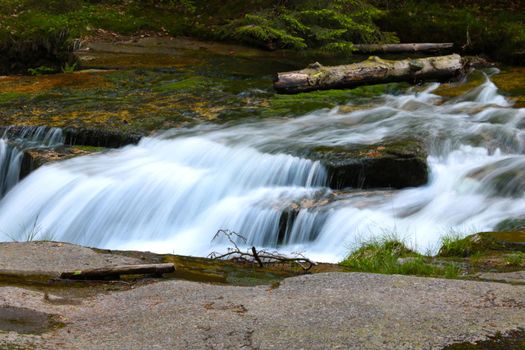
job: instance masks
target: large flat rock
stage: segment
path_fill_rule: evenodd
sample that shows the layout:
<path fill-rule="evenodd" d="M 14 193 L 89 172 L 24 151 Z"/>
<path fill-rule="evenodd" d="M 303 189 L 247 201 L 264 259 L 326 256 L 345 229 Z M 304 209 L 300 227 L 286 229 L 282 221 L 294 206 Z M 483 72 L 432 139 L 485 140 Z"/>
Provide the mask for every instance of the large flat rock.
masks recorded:
<path fill-rule="evenodd" d="M 139 264 L 143 262 L 139 259 L 113 254 L 107 254 L 99 253 L 89 248 L 67 243 L 39 241 L 37 242 L 26 242 L 20 243 L 14 242 L 0 243 L 0 275 L 42 275 L 57 276 L 62 272 L 90 268 L 98 268 L 107 266 L 131 264 Z"/>
<path fill-rule="evenodd" d="M 0 348 L 20 344 L 42 349 L 306 349 L 440 349 L 449 344 L 483 339 L 488 336 L 525 326 L 525 287 L 495 283 L 353 273 L 326 273 L 286 279 L 279 288 L 257 287 L 236 287 L 172 280 L 147 285 L 126 291 L 102 294 L 84 298 L 76 305 L 62 305 L 46 301 L 42 292 L 10 287 L 0 287 L 0 305 L 26 308 L 51 315 L 65 323 L 64 327 L 39 335 L 26 335 L 0 332 Z"/>

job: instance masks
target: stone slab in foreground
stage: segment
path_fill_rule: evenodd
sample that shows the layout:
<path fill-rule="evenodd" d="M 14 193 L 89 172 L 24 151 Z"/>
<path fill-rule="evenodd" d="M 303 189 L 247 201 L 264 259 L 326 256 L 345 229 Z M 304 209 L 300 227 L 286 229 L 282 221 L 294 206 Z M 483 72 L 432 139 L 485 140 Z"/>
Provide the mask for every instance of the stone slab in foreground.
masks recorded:
<path fill-rule="evenodd" d="M 363 273 L 328 273 L 309 275 L 287 279 L 276 289 L 265 287 L 233 287 L 175 280 L 164 281 L 125 291 L 98 295 L 82 299 L 78 305 L 58 305 L 46 301 L 42 292 L 12 287 L 0 287 L 0 303 L 12 307 L 23 307 L 51 315 L 65 323 L 64 327 L 39 335 L 27 335 L 0 332 L 0 348 L 22 343 L 40 349 L 284 349 L 288 350 L 297 349 L 440 349 L 451 343 L 480 340 L 488 336 L 525 326 L 525 287 L 496 283 L 367 274 Z"/>

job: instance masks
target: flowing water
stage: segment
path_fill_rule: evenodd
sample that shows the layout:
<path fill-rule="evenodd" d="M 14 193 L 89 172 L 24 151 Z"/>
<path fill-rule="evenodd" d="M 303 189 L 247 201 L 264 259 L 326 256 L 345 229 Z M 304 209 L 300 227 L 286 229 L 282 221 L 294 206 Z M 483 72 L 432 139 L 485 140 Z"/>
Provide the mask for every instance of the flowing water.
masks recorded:
<path fill-rule="evenodd" d="M 8 191 L 18 183 L 20 175 L 24 151 L 31 148 L 39 148 L 54 147 L 63 144 L 62 130 L 58 128 L 49 128 L 42 126 L 38 127 L 6 128 L 0 140 L 0 198 L 5 195 Z"/>
<path fill-rule="evenodd" d="M 467 234 L 491 229 L 503 219 L 525 216 L 525 109 L 513 108 L 487 76 L 485 83 L 458 97 L 447 100 L 433 93 L 440 84 L 431 84 L 422 89 L 409 90 L 400 95 L 386 95 L 373 99 L 368 109 L 338 108 L 318 111 L 296 118 L 282 118 L 223 125 L 207 124 L 187 129 L 173 129 L 153 137 L 144 138 L 140 144 L 96 155 L 81 157 L 42 167 L 9 191 L 0 204 L 0 239 L 20 235 L 36 226 L 54 239 L 107 248 L 146 250 L 204 256 L 215 250 L 224 250 L 228 242 L 212 240 L 218 229 L 229 229 L 244 235 L 250 245 L 278 248 L 283 251 L 300 251 L 312 258 L 323 261 L 339 261 L 359 242 L 374 236 L 397 234 L 420 252 L 435 251 L 442 235 L 452 232 Z M 300 157 L 300 150 L 313 145 L 333 146 L 351 144 L 372 144 L 387 139 L 403 138 L 417 136 L 426 141 L 429 153 L 430 180 L 427 186 L 403 190 L 333 191 L 326 187 L 327 177 L 323 165 Z M 10 176 L 3 176 L 6 188 L 12 186 Z M 2 160 L 2 172 L 7 164 L 13 161 Z M 282 216 L 294 210 L 294 216 Z"/>

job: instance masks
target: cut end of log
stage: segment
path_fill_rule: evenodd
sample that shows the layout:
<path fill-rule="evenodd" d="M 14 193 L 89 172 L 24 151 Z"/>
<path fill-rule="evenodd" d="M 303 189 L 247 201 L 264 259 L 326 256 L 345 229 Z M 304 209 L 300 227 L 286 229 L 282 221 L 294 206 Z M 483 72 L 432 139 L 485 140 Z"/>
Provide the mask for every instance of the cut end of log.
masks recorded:
<path fill-rule="evenodd" d="M 133 275 L 137 274 L 144 275 L 150 275 L 161 276 L 165 273 L 171 273 L 175 272 L 175 267 L 173 263 L 164 263 L 162 264 L 151 264 L 129 265 L 115 266 L 93 269 L 80 270 L 65 272 L 60 275 L 60 279 L 87 280 L 108 280 L 119 279 L 121 275 Z"/>

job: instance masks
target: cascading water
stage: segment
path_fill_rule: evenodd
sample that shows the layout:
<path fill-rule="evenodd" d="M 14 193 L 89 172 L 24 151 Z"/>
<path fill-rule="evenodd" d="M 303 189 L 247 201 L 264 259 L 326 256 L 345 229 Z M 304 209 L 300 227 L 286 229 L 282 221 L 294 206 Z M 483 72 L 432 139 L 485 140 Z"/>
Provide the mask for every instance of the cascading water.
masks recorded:
<path fill-rule="evenodd" d="M 323 261 L 337 261 L 343 258 L 357 241 L 373 236 L 396 233 L 407 239 L 420 251 L 436 248 L 440 237 L 452 230 L 465 234 L 490 229 L 505 218 L 525 216 L 525 131 L 525 109 L 516 109 L 500 94 L 488 78 L 480 87 L 460 97 L 447 101 L 431 92 L 439 86 L 435 83 L 422 92 L 411 91 L 401 96 L 383 96 L 374 108 L 345 113 L 338 109 L 317 112 L 298 118 L 260 121 L 231 126 L 206 125 L 190 129 L 171 130 L 157 137 L 143 139 L 140 144 L 98 155 L 77 158 L 40 168 L 9 192 L 0 204 L 0 233 L 22 231 L 36 222 L 55 239 L 108 248 L 149 250 L 194 255 L 206 255 L 212 251 L 224 249 L 225 242 L 211 242 L 217 229 L 229 229 L 243 234 L 251 245 L 271 247 L 279 246 L 282 251 L 302 251 L 310 257 Z M 428 160 L 431 171 L 430 183 L 424 187 L 395 191 L 333 191 L 327 188 L 325 170 L 319 163 L 287 155 L 308 145 L 374 144 L 388 138 L 401 138 L 414 135 L 426 140 L 430 154 Z"/>
<path fill-rule="evenodd" d="M 38 148 L 55 147 L 62 144 L 64 140 L 62 134 L 62 130 L 58 128 L 49 128 L 42 126 L 40 127 L 13 127 L 5 129 L 3 135 L 0 139 L 0 198 L 6 194 L 9 190 L 17 184 L 19 180 L 23 155 L 25 150 L 32 148 Z"/>

